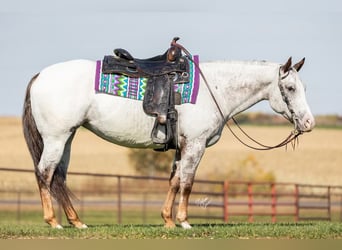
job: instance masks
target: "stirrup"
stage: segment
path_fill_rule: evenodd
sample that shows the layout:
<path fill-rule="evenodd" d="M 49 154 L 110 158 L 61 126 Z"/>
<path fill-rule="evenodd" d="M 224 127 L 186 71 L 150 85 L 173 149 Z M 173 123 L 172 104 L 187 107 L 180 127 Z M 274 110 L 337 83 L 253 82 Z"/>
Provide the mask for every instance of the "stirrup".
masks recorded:
<path fill-rule="evenodd" d="M 160 124 L 156 117 L 155 121 L 151 134 L 152 141 L 156 144 L 168 144 L 170 141 L 172 132 L 171 129 L 170 121 L 168 119 L 165 124 Z M 158 137 L 158 133 L 160 129 L 161 131 L 163 127 L 165 132 L 165 137 L 163 138 Z"/>

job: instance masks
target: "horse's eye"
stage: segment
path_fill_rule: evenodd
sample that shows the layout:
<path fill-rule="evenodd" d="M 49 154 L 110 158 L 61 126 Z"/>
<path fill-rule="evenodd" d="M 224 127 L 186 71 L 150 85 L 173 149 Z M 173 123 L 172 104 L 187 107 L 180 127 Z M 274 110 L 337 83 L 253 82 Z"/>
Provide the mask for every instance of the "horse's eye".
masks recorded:
<path fill-rule="evenodd" d="M 294 92 L 295 91 L 295 87 L 293 86 L 286 86 L 286 89 L 290 92 Z"/>

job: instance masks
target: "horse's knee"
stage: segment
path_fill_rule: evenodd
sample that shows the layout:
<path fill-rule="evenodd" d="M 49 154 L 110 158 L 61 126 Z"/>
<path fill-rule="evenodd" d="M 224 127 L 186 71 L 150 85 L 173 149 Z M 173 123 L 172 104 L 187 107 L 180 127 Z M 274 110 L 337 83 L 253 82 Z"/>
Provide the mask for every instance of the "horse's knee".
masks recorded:
<path fill-rule="evenodd" d="M 189 182 L 191 181 L 183 183 L 180 184 L 181 192 L 184 195 L 188 195 L 190 194 L 192 190 L 193 182 Z"/>

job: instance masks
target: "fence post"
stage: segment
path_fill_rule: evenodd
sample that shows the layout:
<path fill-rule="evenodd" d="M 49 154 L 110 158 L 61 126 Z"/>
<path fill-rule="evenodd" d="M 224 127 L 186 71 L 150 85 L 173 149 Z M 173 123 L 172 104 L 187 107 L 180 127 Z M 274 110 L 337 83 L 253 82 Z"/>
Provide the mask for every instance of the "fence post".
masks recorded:
<path fill-rule="evenodd" d="M 121 198 L 121 176 L 116 177 L 118 178 L 117 181 L 118 181 L 117 186 L 118 184 L 117 189 L 117 197 L 118 195 L 117 200 L 118 198 L 117 204 L 118 208 L 117 206 L 118 212 L 118 224 L 121 224 L 122 222 L 121 207 L 122 209 Z"/>
<path fill-rule="evenodd" d="M 248 199 L 249 213 L 249 222 L 253 223 L 252 222 L 254 221 L 253 212 L 253 187 L 251 182 L 249 182 L 248 185 L 248 197 L 249 201 Z"/>
<path fill-rule="evenodd" d="M 298 222 L 299 220 L 299 189 L 298 184 L 295 184 L 294 198 L 295 200 L 294 205 L 295 203 L 295 219 L 294 217 L 295 222 Z"/>
<path fill-rule="evenodd" d="M 331 188 L 329 185 L 327 191 L 327 195 L 328 211 L 328 216 L 330 222 L 331 220 Z"/>
<path fill-rule="evenodd" d="M 80 202 L 80 214 L 81 218 L 84 218 L 84 191 L 81 191 L 80 197 L 81 195 Z"/>
<path fill-rule="evenodd" d="M 147 194 L 145 191 L 143 194 L 143 201 L 142 210 L 142 214 L 143 224 L 146 224 L 147 212 Z"/>
<path fill-rule="evenodd" d="M 228 180 L 225 180 L 223 183 L 223 214 L 224 222 L 227 223 L 229 219 L 228 202 L 228 192 L 229 184 Z"/>
<path fill-rule="evenodd" d="M 17 221 L 19 225 L 21 218 L 21 193 L 20 190 L 17 194 Z"/>
<path fill-rule="evenodd" d="M 342 195 L 340 195 L 340 222 L 342 222 Z"/>
<path fill-rule="evenodd" d="M 272 223 L 275 223 L 276 221 L 276 205 L 277 201 L 276 192 L 275 183 L 271 183 L 271 197 L 272 201 L 271 202 L 272 218 Z"/>

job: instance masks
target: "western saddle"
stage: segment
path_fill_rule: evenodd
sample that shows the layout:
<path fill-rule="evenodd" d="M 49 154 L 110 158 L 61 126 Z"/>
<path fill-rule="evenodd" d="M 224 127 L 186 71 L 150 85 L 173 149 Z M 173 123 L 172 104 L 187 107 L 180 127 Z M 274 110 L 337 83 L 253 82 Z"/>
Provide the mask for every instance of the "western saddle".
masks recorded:
<path fill-rule="evenodd" d="M 171 148 L 177 148 L 177 126 L 178 114 L 175 105 L 180 103 L 180 94 L 174 91 L 174 84 L 184 83 L 189 82 L 189 60 L 186 56 L 182 55 L 182 46 L 177 44 L 178 36 L 172 40 L 170 48 L 164 54 L 146 59 L 142 59 L 134 58 L 127 50 L 119 48 L 114 50 L 114 56 L 105 56 L 103 60 L 102 69 L 102 73 L 109 74 L 121 74 L 136 78 L 143 77 L 147 78 L 147 84 L 143 101 L 143 109 L 146 114 L 151 116 L 156 117 L 154 125 L 151 134 L 152 141 L 156 144 L 164 144 L 163 152 Z"/>

